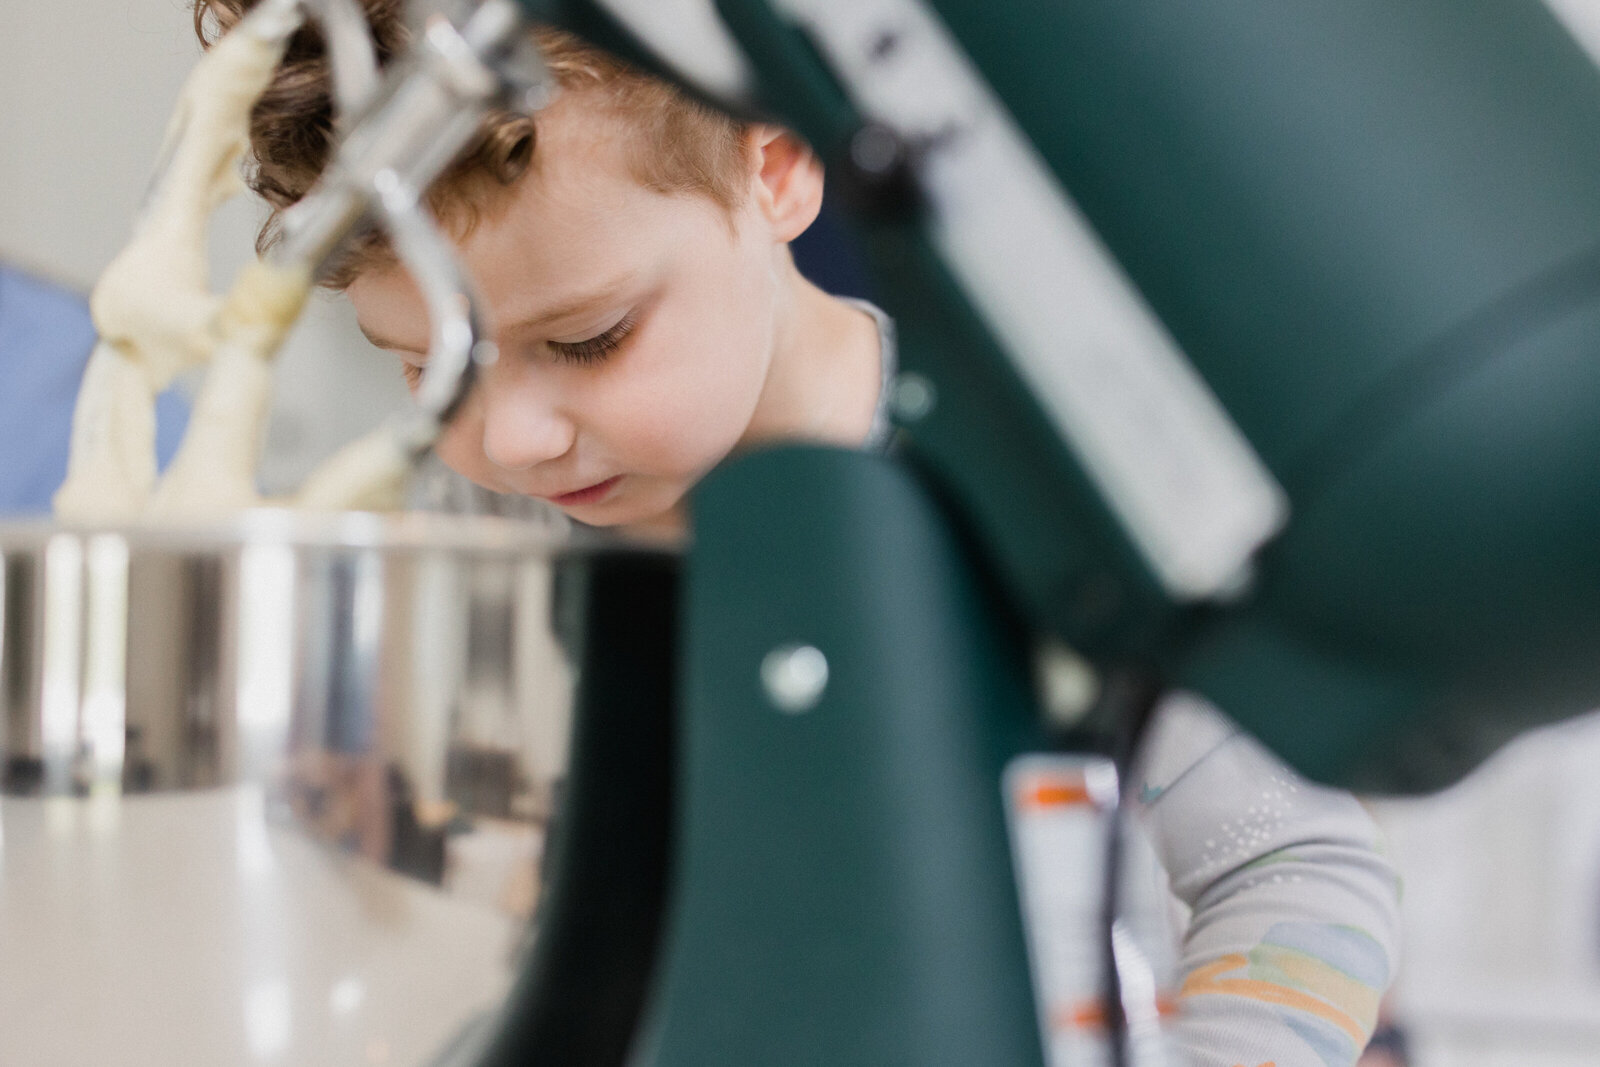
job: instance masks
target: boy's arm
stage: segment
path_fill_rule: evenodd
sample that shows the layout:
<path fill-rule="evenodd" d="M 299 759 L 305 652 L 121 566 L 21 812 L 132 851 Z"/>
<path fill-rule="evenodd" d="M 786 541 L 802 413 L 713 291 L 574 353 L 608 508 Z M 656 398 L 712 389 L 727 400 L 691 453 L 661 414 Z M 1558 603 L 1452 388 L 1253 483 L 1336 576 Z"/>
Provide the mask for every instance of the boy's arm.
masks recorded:
<path fill-rule="evenodd" d="M 1162 706 L 1143 760 L 1141 789 L 1146 827 L 1175 893 L 1193 912 L 1182 944 L 1179 1022 L 1174 1031 L 1195 1067 L 1344 1067 L 1355 1062 L 1375 1026 L 1379 999 L 1395 973 L 1399 937 L 1398 876 L 1379 850 L 1378 828 L 1351 794 L 1307 783 L 1197 697 L 1176 696 Z"/>

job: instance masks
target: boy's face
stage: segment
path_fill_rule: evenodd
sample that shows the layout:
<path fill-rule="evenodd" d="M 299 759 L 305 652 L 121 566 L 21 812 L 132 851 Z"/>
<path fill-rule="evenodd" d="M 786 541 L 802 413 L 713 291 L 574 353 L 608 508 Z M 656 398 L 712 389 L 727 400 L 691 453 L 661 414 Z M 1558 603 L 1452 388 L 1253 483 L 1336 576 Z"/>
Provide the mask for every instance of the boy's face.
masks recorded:
<path fill-rule="evenodd" d="M 648 522 L 668 514 L 692 485 L 736 446 L 750 425 L 767 378 L 780 313 L 775 254 L 783 243 L 754 201 L 731 214 L 704 195 L 664 195 L 642 187 L 627 170 L 619 121 L 594 111 L 581 97 L 568 97 L 541 115 L 536 167 L 457 248 L 486 305 L 500 352 L 437 448 L 447 464 L 491 490 L 546 498 L 581 522 L 603 525 Z M 347 289 L 363 330 L 376 344 L 400 355 L 414 381 L 428 344 L 428 320 L 417 290 L 402 268 L 367 271 Z"/>

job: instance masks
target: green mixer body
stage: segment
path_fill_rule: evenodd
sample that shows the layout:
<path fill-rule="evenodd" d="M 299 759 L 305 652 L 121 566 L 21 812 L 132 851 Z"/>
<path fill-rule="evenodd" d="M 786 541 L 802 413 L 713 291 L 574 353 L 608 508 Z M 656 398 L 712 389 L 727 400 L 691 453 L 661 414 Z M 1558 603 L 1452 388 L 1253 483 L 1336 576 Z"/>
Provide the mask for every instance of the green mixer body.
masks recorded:
<path fill-rule="evenodd" d="M 718 7 L 757 72 L 761 105 L 806 135 L 828 165 L 873 266 L 880 300 L 899 323 L 901 371 L 925 382 L 938 403 L 907 420 L 888 459 L 796 448 L 749 456 L 710 477 L 694 499 L 696 541 L 682 577 L 671 838 L 664 927 L 632 1062 L 668 1064 L 1033 1064 L 1042 1062 L 1000 801 L 1000 770 L 1018 752 L 1093 742 L 1044 731 L 1026 666 L 1040 640 L 1060 639 L 1106 670 L 1130 668 L 1206 695 L 1305 774 L 1329 783 L 1382 791 L 1430 791 L 1458 779 L 1515 732 L 1600 706 L 1600 71 L 1541 4 L 1514 0 L 1152 3 L 1147 0 L 931 0 L 932 7 L 1284 494 L 1287 518 L 1227 596 L 1185 597 L 1163 582 L 1048 407 L 933 235 L 941 205 L 919 191 L 916 152 L 895 180 L 875 186 L 852 171 L 851 138 L 873 118 L 783 3 L 720 0 Z M 834 666 L 823 701 L 805 716 L 775 710 L 758 685 L 763 655 L 796 640 L 817 646 Z M 559 22 L 648 63 L 652 56 L 596 6 L 525 0 L 530 16 Z"/>

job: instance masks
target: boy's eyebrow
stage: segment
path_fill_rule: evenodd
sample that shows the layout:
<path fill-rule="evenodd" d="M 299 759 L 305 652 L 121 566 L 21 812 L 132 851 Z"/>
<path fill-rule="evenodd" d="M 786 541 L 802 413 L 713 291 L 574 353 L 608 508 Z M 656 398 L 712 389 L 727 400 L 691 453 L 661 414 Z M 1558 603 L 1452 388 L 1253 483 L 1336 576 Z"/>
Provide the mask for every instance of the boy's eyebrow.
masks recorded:
<path fill-rule="evenodd" d="M 506 325 L 505 332 L 514 334 L 526 332 L 597 309 L 614 301 L 624 291 L 633 285 L 637 278 L 631 273 L 610 281 L 588 292 L 571 298 L 530 315 L 515 319 Z"/>
<path fill-rule="evenodd" d="M 588 293 L 571 298 L 549 308 L 511 323 L 506 329 L 506 333 L 521 333 L 536 329 L 547 323 L 573 317 L 613 301 L 617 295 L 634 283 L 635 275 L 629 274 L 611 281 Z M 374 333 L 358 321 L 358 327 L 365 338 L 377 348 L 414 355 L 426 355 L 425 351 L 414 348 Z"/>
<path fill-rule="evenodd" d="M 369 331 L 367 327 L 357 321 L 358 328 L 364 337 L 377 348 L 415 355 L 423 355 L 423 352 Z"/>

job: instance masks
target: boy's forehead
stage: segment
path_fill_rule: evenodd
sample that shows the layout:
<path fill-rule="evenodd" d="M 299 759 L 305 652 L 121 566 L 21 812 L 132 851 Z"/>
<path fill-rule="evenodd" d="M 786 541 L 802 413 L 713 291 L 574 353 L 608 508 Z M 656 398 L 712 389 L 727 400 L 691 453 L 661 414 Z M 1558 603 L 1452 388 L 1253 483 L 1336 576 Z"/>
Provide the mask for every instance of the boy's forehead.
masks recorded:
<path fill-rule="evenodd" d="M 599 170 L 584 174 L 528 175 L 496 218 L 485 218 L 458 248 L 482 293 L 503 313 L 526 317 L 558 305 L 571 303 L 576 294 L 592 291 L 613 280 L 638 271 L 638 263 L 669 238 L 673 223 L 670 205 L 623 177 Z"/>
<path fill-rule="evenodd" d="M 469 257 L 504 243 L 555 245 L 591 244 L 602 239 L 608 230 L 648 210 L 651 194 L 636 181 L 628 166 L 628 132 L 619 119 L 600 109 L 574 101 L 540 116 L 532 166 L 502 197 L 497 197 L 480 213 L 478 222 L 458 244 Z"/>
<path fill-rule="evenodd" d="M 539 115 L 532 166 L 506 193 L 487 204 L 470 230 L 455 242 L 460 258 L 500 327 L 548 321 L 564 312 L 581 316 L 587 305 L 627 296 L 627 290 L 652 274 L 663 257 L 708 240 L 726 241 L 728 232 L 723 210 L 702 195 L 665 195 L 642 186 L 628 165 L 635 136 L 626 119 L 596 101 L 590 93 L 569 93 Z M 403 267 L 396 264 L 362 274 L 348 289 L 364 331 L 395 348 L 415 350 L 425 347 L 428 321 L 415 288 Z"/>
<path fill-rule="evenodd" d="M 702 196 L 668 196 L 643 187 L 627 168 L 625 148 L 614 128 L 619 123 L 602 113 L 570 111 L 540 129 L 535 166 L 481 216 L 469 232 L 455 243 L 462 263 L 491 310 L 497 329 L 555 323 L 611 310 L 606 301 L 624 300 L 656 273 L 665 257 L 708 238 L 725 242 L 727 229 L 718 207 Z M 364 331 L 383 347 L 420 352 L 426 345 L 428 324 L 419 293 L 402 265 L 390 264 L 359 275 L 347 290 Z M 605 119 L 604 126 L 582 120 Z"/>
<path fill-rule="evenodd" d="M 532 181 L 557 191 L 574 184 L 579 188 L 597 176 L 616 182 L 634 182 L 628 161 L 641 136 L 628 119 L 597 100 L 593 91 L 564 94 L 552 105 L 539 113 L 535 123 L 535 145 L 530 167 L 522 182 Z"/>
<path fill-rule="evenodd" d="M 577 116 L 598 119 L 604 125 L 586 125 L 569 112 L 548 132 L 541 128 L 534 164 L 492 213 L 487 213 L 458 246 L 487 295 L 520 298 L 537 295 L 541 303 L 562 302 L 573 289 L 587 289 L 631 271 L 671 246 L 694 247 L 727 239 L 728 225 L 724 210 L 702 195 L 662 193 L 645 187 L 629 168 L 626 132 L 617 133 L 618 121 L 602 112 Z"/>

